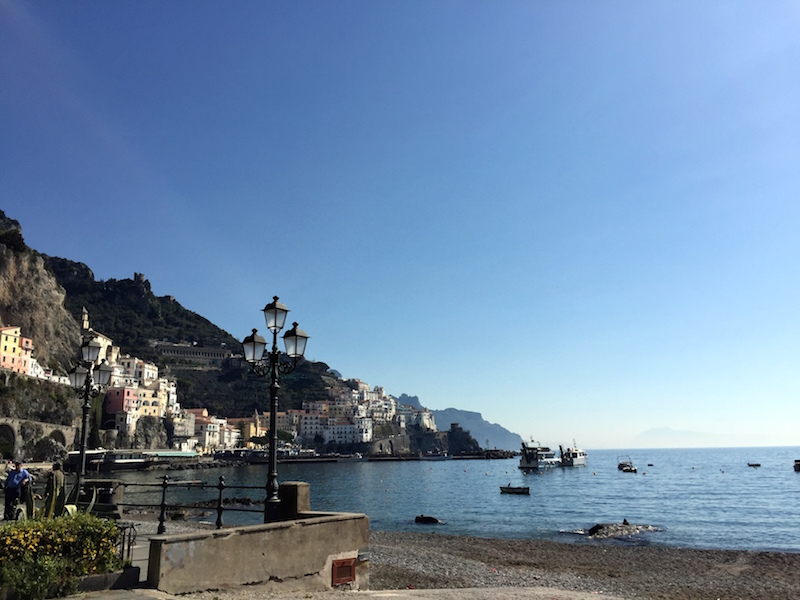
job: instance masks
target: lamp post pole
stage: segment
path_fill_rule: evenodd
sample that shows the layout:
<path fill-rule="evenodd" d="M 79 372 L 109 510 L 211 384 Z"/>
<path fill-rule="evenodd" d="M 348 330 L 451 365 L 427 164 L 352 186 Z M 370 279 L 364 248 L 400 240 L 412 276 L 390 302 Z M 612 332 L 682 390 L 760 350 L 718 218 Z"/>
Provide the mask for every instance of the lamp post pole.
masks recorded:
<path fill-rule="evenodd" d="M 80 364 L 72 369 L 69 374 L 70 383 L 78 395 L 83 400 L 80 454 L 77 482 L 78 494 L 82 490 L 86 472 L 86 454 L 88 442 L 89 416 L 91 405 L 91 400 L 99 395 L 102 387 L 108 384 L 111 378 L 112 368 L 106 364 L 105 360 L 95 369 L 95 363 L 98 359 L 101 346 L 94 338 L 86 337 L 81 346 L 81 356 L 79 360 Z"/>
<path fill-rule="evenodd" d="M 277 476 L 277 398 L 279 386 L 278 380 L 280 357 L 277 342 L 277 329 L 273 333 L 273 342 L 272 349 L 269 355 L 270 387 L 270 416 L 269 439 L 269 454 L 270 460 L 268 477 L 266 486 L 267 494 L 265 506 L 265 522 L 272 522 L 278 520 L 278 513 L 280 501 L 279 496 L 279 486 Z"/>
<path fill-rule="evenodd" d="M 245 358 L 257 376 L 262 377 L 269 375 L 270 381 L 269 469 L 267 480 L 264 519 L 265 523 L 277 521 L 279 517 L 280 500 L 277 473 L 277 398 L 279 386 L 278 378 L 281 373 L 286 374 L 291 373 L 304 353 L 307 340 L 309 336 L 294 323 L 292 328 L 283 335 L 287 355 L 292 361 L 281 362 L 281 353 L 278 349 L 277 338 L 278 333 L 283 327 L 289 310 L 275 297 L 263 310 L 267 326 L 272 334 L 272 349 L 265 355 L 267 341 L 253 329 L 251 335 L 245 338 L 242 343 Z"/>
<path fill-rule="evenodd" d="M 91 409 L 92 389 L 92 373 L 90 368 L 86 373 L 85 384 L 83 390 L 83 396 L 84 402 L 83 406 L 80 453 L 80 464 L 78 478 L 78 490 L 82 490 L 86 472 L 86 454 L 88 441 L 89 414 Z"/>

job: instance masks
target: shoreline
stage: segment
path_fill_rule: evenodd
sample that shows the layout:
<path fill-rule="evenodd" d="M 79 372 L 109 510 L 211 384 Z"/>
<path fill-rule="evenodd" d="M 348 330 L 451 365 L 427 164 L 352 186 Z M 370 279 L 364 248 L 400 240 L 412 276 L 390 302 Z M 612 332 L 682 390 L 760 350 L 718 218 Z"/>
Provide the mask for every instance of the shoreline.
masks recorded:
<path fill-rule="evenodd" d="M 705 550 L 651 546 L 620 546 L 601 542 L 576 544 L 549 540 L 490 538 L 444 534 L 436 532 L 395 532 L 371 530 L 368 549 L 370 560 L 370 592 L 398 590 L 437 590 L 437 597 L 451 589 L 450 597 L 459 598 L 458 590 L 509 590 L 527 590 L 528 597 L 581 599 L 599 595 L 610 599 L 637 600 L 716 600 L 722 598 L 757 600 L 800 597 L 800 553 L 736 550 Z M 257 584 L 234 589 L 197 592 L 181 595 L 187 600 L 257 600 L 263 598 L 281 600 L 298 597 L 294 594 L 279 592 Z M 131 515 L 143 537 L 154 534 L 157 520 L 141 515 Z M 190 522 L 168 521 L 168 532 L 175 533 L 205 527 Z M 324 600 L 342 594 L 339 589 L 302 595 L 309 600 Z M 469 592 L 472 598 L 479 592 Z"/>
<path fill-rule="evenodd" d="M 403 578 L 415 576 L 423 587 L 470 587 L 541 586 L 629 598 L 673 599 L 730 598 L 766 599 L 800 597 L 800 554 L 773 552 L 683 549 L 649 546 L 623 546 L 604 544 L 573 544 L 544 540 L 476 538 L 433 534 L 371 532 L 370 545 L 376 559 L 371 569 L 380 585 L 390 589 L 399 587 Z M 460 565 L 455 571 L 440 571 L 435 566 Z M 418 555 L 413 562 L 406 561 L 409 552 Z M 478 574 L 468 566 L 478 567 Z"/>

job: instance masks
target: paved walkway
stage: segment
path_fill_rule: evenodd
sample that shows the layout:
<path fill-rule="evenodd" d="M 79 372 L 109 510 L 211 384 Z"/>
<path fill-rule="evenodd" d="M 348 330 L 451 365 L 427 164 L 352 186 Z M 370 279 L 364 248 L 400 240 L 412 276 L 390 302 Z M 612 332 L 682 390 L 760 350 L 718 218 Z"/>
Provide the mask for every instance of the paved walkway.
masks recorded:
<path fill-rule="evenodd" d="M 293 600 L 300 598 L 307 600 L 390 600 L 394 599 L 421 600 L 596 600 L 597 594 L 573 592 L 544 588 L 507 588 L 498 588 L 395 590 L 355 591 L 302 592 L 277 594 L 265 591 L 262 595 L 253 589 L 249 591 L 247 597 L 255 599 L 261 598 L 271 600 Z M 152 589 L 134 589 L 132 590 L 112 590 L 92 592 L 70 597 L 75 600 L 184 600 L 183 596 L 174 596 Z M 224 592 L 214 592 L 213 597 L 223 600 L 229 595 Z M 615 597 L 603 595 L 606 600 L 620 600 Z"/>

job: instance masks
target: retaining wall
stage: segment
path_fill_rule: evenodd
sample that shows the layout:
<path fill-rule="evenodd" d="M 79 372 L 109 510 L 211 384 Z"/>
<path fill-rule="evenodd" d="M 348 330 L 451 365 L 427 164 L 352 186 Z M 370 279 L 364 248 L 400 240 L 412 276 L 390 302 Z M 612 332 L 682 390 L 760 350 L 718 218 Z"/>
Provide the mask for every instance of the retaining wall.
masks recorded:
<path fill-rule="evenodd" d="M 366 552 L 369 535 L 369 519 L 365 514 L 313 512 L 309 510 L 309 489 L 306 483 L 293 482 L 281 484 L 281 504 L 282 520 L 274 523 L 179 534 L 153 536 L 150 541 L 148 569 L 148 586 L 172 594 L 178 594 L 208 590 L 223 590 L 251 584 L 266 584 L 277 591 L 318 591 L 343 586 L 353 589 L 369 589 L 369 564 Z"/>

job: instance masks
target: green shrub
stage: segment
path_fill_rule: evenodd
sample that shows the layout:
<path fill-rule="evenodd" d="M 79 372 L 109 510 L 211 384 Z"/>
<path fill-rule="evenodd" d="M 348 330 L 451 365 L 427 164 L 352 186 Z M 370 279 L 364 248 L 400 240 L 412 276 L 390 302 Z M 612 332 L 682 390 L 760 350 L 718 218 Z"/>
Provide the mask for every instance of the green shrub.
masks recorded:
<path fill-rule="evenodd" d="M 78 589 L 78 578 L 71 573 L 67 559 L 55 556 L 25 556 L 21 560 L 8 563 L 3 563 L 0 567 L 0 584 L 9 591 L 9 597 L 21 600 L 42 600 L 46 598 L 67 596 L 76 593 Z"/>
<path fill-rule="evenodd" d="M 111 572 L 120 568 L 122 563 L 117 551 L 118 530 L 115 523 L 89 514 L 77 514 L 72 516 L 11 523 L 0 527 L 0 587 L 14 590 L 22 598 L 44 598 L 49 596 L 38 594 L 64 595 L 72 592 L 77 578 L 85 575 Z"/>

